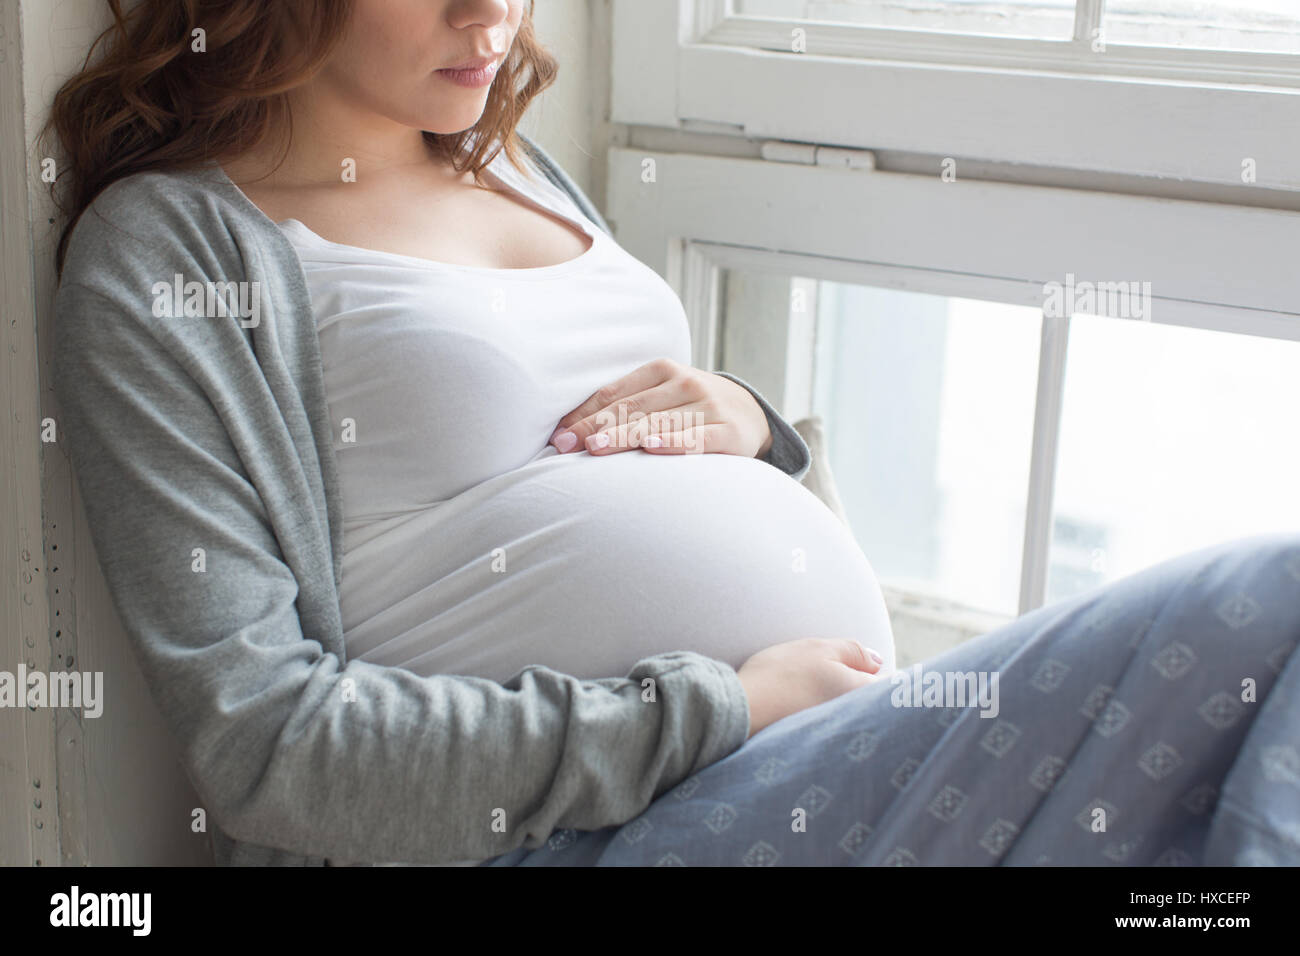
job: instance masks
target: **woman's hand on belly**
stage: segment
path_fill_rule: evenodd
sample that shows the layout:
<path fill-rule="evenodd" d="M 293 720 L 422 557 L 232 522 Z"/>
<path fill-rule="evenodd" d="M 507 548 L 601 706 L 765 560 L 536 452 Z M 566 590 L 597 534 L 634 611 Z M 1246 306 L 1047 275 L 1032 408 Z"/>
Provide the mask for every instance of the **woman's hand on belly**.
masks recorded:
<path fill-rule="evenodd" d="M 751 656 L 737 672 L 749 702 L 751 737 L 766 726 L 794 713 L 817 705 L 873 682 L 884 664 L 881 656 L 852 640 L 803 639 L 774 645 Z"/>
<path fill-rule="evenodd" d="M 753 458 L 767 453 L 772 441 L 766 415 L 748 390 L 724 377 L 664 358 L 647 363 L 626 376 L 602 388 L 562 418 L 550 442 L 562 453 L 583 449 L 597 456 L 638 448 L 658 453 L 721 453 Z"/>

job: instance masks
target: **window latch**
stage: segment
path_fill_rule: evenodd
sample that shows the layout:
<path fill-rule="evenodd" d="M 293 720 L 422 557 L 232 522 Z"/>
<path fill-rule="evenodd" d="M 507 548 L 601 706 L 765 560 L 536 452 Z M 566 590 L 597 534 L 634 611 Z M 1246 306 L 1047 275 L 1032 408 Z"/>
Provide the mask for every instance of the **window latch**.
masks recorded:
<path fill-rule="evenodd" d="M 873 171 L 876 167 L 874 151 L 869 150 L 845 148 L 768 139 L 761 144 L 761 155 L 765 160 L 795 164 L 824 166 Z"/>

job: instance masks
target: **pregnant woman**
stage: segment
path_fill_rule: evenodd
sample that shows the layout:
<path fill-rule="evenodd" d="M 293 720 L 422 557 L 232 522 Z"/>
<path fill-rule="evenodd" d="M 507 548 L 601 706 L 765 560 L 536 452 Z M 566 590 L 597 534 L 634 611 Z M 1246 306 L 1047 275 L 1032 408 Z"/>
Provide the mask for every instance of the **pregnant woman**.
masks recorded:
<path fill-rule="evenodd" d="M 874 851 L 872 818 L 954 747 L 931 732 L 984 729 L 974 711 L 942 721 L 889 705 L 895 646 L 871 565 L 846 530 L 797 480 L 809 467 L 807 448 L 764 398 L 736 377 L 691 368 L 687 319 L 670 287 L 616 244 L 582 194 L 514 125 L 556 68 L 535 40 L 524 0 L 320 0 L 275 4 L 145 1 L 110 34 L 103 59 L 66 84 L 52 116 L 67 158 L 68 223 L 60 245 L 54 372 L 66 438 L 103 570 L 142 667 L 213 821 L 219 863 L 682 862 L 701 820 L 714 839 L 701 862 L 865 862 Z M 1056 616 L 975 642 L 961 665 L 1048 667 L 1057 684 L 1096 697 L 1083 723 L 1042 724 L 1029 697 L 1002 731 L 1050 783 L 1072 753 L 1134 664 L 1133 628 L 1174 581 L 1172 566 L 1147 576 L 1086 649 Z M 1000 859 L 1050 787 L 1033 789 L 988 832 L 996 792 L 967 816 L 980 830 L 926 859 L 923 828 L 978 802 L 951 782 L 945 813 L 898 822 L 881 854 L 952 863 L 969 851 Z M 1265 694 L 1290 658 L 1295 615 L 1258 627 L 1244 665 L 1202 628 L 1204 670 L 1254 668 Z M 1205 780 L 1223 778 L 1258 708 L 1247 709 L 1213 742 L 1179 743 L 1178 763 Z M 793 809 L 832 822 L 817 839 L 783 849 Z M 1275 574 L 1293 539 L 1232 573 Z M 1133 820 L 1165 819 L 1182 792 L 1167 801 Z M 609 853 L 614 833 L 645 857 Z M 972 765 L 961 772 L 996 784 L 999 773 Z M 1198 556 L 1207 569 L 1239 552 Z"/>
<path fill-rule="evenodd" d="M 553 185 L 521 175 L 499 153 L 485 170 L 495 192 L 414 183 L 398 188 L 390 174 L 369 173 L 379 184 L 281 190 L 241 186 L 279 224 L 303 263 L 316 318 L 330 419 L 350 430 L 335 446 L 345 515 L 341 602 L 347 656 L 422 674 L 465 674 L 505 681 L 528 664 L 540 664 L 583 679 L 625 674 L 639 660 L 668 650 L 696 650 L 738 669 L 752 653 L 800 634 L 854 639 L 891 667 L 893 647 L 888 617 L 871 569 L 842 523 L 806 488 L 755 455 L 773 444 L 762 405 L 735 381 L 690 369 L 688 322 L 678 298 L 659 276 L 626 253 Z M 511 237 L 459 244 L 461 220 Z M 423 139 L 415 136 L 413 168 L 428 167 Z M 314 149 L 326 177 L 335 164 L 331 153 Z M 524 263 L 507 267 L 478 265 L 499 260 Z M 408 197 L 429 195 L 432 209 Z"/>

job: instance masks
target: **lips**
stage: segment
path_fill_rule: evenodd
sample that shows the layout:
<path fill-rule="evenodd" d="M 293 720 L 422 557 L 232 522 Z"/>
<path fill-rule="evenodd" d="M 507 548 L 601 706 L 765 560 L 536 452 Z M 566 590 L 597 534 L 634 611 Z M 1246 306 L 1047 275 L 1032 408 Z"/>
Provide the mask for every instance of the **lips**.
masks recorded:
<path fill-rule="evenodd" d="M 465 60 L 455 65 L 440 69 L 439 72 L 464 72 L 481 70 L 497 62 L 498 56 L 481 56 Z"/>
<path fill-rule="evenodd" d="M 481 89 L 488 86 L 492 83 L 499 68 L 501 60 L 495 57 L 480 57 L 462 62 L 471 65 L 439 69 L 435 74 L 456 85 L 470 89 Z"/>

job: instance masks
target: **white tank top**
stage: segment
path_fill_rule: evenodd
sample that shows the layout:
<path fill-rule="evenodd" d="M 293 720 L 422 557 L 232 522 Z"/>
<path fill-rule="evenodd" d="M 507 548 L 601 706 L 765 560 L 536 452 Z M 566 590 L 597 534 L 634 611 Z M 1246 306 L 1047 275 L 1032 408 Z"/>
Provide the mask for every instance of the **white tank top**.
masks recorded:
<path fill-rule="evenodd" d="M 449 673 L 505 680 L 530 663 L 584 678 L 623 676 L 641 658 L 672 650 L 693 650 L 738 665 L 760 648 L 799 637 L 855 637 L 882 654 L 891 668 L 895 652 L 884 603 L 869 564 L 843 525 L 804 487 L 766 462 L 722 454 L 661 456 L 635 450 L 597 458 L 583 452 L 560 455 L 547 443 L 560 418 L 600 388 L 658 356 L 691 363 L 688 319 L 673 289 L 582 215 L 570 198 L 539 175 L 536 182 L 516 171 L 501 153 L 488 168 L 497 185 L 570 221 L 593 238 L 586 253 L 555 266 L 510 270 L 457 265 L 332 243 L 292 218 L 279 224 L 303 262 L 319 333 L 327 401 L 332 420 L 345 515 L 341 605 L 348 656 L 426 674 Z"/>

